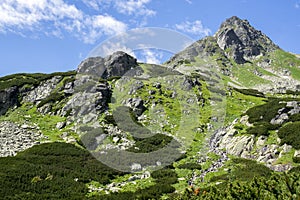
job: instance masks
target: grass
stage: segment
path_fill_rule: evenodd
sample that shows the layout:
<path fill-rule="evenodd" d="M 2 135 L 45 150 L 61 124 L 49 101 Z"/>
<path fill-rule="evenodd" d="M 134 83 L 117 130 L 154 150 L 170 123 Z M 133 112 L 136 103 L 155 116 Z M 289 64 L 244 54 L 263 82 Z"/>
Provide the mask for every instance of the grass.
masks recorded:
<path fill-rule="evenodd" d="M 232 94 L 232 95 L 227 97 L 226 117 L 225 121 L 227 125 L 227 123 L 231 123 L 234 119 L 238 118 L 245 112 L 249 109 L 253 107 L 258 106 L 263 104 L 265 98 L 254 96 L 239 92 L 241 91 L 239 90 L 231 90 Z"/>
<path fill-rule="evenodd" d="M 297 166 L 294 162 L 293 160 L 295 151 L 293 148 L 292 150 L 291 150 L 288 152 L 283 154 L 282 157 L 281 157 L 277 159 L 275 164 L 289 164 L 295 167 L 296 166 Z"/>
<path fill-rule="evenodd" d="M 251 64 L 247 63 L 243 65 L 236 65 L 235 63 L 232 69 L 234 77 L 234 79 L 233 80 L 241 84 L 245 87 L 249 87 L 250 88 L 257 85 L 266 84 L 270 83 L 270 81 L 264 79 L 258 76 L 253 73 L 256 69 L 256 67 Z"/>
<path fill-rule="evenodd" d="M 49 138 L 46 140 L 55 141 L 62 141 L 61 137 L 60 136 L 62 132 L 68 132 L 77 138 L 77 135 L 70 130 L 71 127 L 66 127 L 60 131 L 55 127 L 58 122 L 62 122 L 66 120 L 66 119 L 67 118 L 54 115 L 43 115 L 39 112 L 37 111 L 37 107 L 33 106 L 33 105 L 29 103 L 21 106 L 13 110 L 9 110 L 4 116 L 0 116 L 0 121 L 9 121 L 14 122 L 18 124 L 25 124 L 32 125 L 36 124 L 39 128 L 43 135 L 47 136 Z"/>

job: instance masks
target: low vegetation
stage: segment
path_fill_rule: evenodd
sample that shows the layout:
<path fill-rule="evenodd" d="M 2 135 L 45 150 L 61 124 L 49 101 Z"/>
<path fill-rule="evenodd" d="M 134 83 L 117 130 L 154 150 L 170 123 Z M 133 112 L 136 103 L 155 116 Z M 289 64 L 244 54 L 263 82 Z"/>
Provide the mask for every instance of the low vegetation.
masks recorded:
<path fill-rule="evenodd" d="M 76 75 L 76 71 L 71 71 L 67 72 L 58 72 L 50 74 L 44 74 L 40 73 L 30 74 L 23 73 L 10 75 L 4 77 L 0 77 L 0 91 L 14 86 L 21 87 L 25 85 L 29 85 L 36 86 L 41 82 L 45 80 L 49 79 L 55 76 L 60 76 L 64 77 L 68 76 L 72 76 Z"/>
<path fill-rule="evenodd" d="M 91 156 L 88 151 L 70 144 L 64 143 L 45 143 L 28 149 L 14 157 L 10 157 L 0 158 L 0 196 L 4 199 L 84 199 L 88 189 L 85 184 L 93 180 L 103 184 L 109 183 L 112 178 L 124 174 L 108 167 L 104 165 Z"/>
<path fill-rule="evenodd" d="M 289 123 L 280 128 L 278 132 L 278 135 L 281 140 L 281 144 L 285 144 L 284 143 L 288 144 L 292 146 L 296 149 L 300 149 L 300 121 L 296 121 L 298 122 L 290 123 Z"/>

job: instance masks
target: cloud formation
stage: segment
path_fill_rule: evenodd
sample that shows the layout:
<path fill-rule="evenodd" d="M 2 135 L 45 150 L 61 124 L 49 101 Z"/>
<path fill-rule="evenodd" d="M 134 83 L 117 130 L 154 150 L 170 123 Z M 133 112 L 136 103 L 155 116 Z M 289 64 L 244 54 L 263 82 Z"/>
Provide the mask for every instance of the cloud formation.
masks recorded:
<path fill-rule="evenodd" d="M 127 25 L 111 16 L 106 14 L 92 15 L 88 15 L 74 5 L 67 3 L 63 0 L 2 0 L 0 7 L 0 32 L 4 33 L 8 32 L 12 32 L 26 35 L 26 31 L 36 34 L 44 33 L 46 35 L 52 35 L 58 37 L 62 37 L 64 32 L 66 32 L 73 35 L 86 43 L 93 43 L 103 35 L 111 35 L 125 31 L 127 30 Z M 96 6 L 91 1 L 90 6 Z"/>
<path fill-rule="evenodd" d="M 143 49 L 141 53 L 141 58 L 137 61 L 146 63 L 151 64 L 161 64 L 162 59 L 163 55 L 161 51 L 153 49 Z"/>
<path fill-rule="evenodd" d="M 198 36 L 206 36 L 210 35 L 211 31 L 210 29 L 204 27 L 201 21 L 199 20 L 197 20 L 192 22 L 190 21 L 186 21 L 179 24 L 176 24 L 175 27 L 177 30 L 182 32 Z"/>
<path fill-rule="evenodd" d="M 115 1 L 115 6 L 118 12 L 125 14 L 141 16 L 152 16 L 156 14 L 157 13 L 153 10 L 147 8 L 146 5 L 147 4 L 151 2 L 151 0 L 128 0 L 126 1 L 122 0 L 119 0 Z"/>

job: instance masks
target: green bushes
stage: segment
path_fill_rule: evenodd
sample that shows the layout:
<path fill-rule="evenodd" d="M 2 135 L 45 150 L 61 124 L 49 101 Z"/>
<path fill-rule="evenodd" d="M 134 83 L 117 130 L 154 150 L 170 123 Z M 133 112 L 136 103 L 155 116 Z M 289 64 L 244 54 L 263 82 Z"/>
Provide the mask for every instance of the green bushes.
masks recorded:
<path fill-rule="evenodd" d="M 254 126 L 247 129 L 247 134 L 252 134 L 256 136 L 260 136 L 263 135 L 268 136 L 270 130 L 274 130 L 278 129 L 281 125 L 274 125 L 270 123 L 271 120 L 277 116 L 279 108 L 280 109 L 289 109 L 284 107 L 286 107 L 286 103 L 281 102 L 285 99 L 268 99 L 266 103 L 265 104 L 254 107 L 247 110 L 245 114 L 249 116 L 249 119 L 248 119 L 250 123 L 254 123 Z"/>
<path fill-rule="evenodd" d="M 277 114 L 279 109 L 284 108 L 286 107 L 286 103 L 281 103 L 282 99 L 268 99 L 268 100 L 265 104 L 254 107 L 246 111 L 246 115 L 250 116 L 249 117 L 249 121 L 250 123 L 259 122 L 270 122 Z"/>
<path fill-rule="evenodd" d="M 22 73 L 10 75 L 3 77 L 0 78 L 0 90 L 2 90 L 15 86 L 20 87 L 26 85 L 30 85 L 37 86 L 40 82 L 51 78 L 55 76 L 60 76 L 64 77 L 68 76 L 72 76 L 76 75 L 76 71 L 71 71 L 67 72 L 58 72 L 50 74 L 46 74 L 38 73 L 30 74 Z"/>
<path fill-rule="evenodd" d="M 300 157 L 293 157 L 293 162 L 298 163 L 300 163 Z"/>
<path fill-rule="evenodd" d="M 63 143 L 46 143 L 41 145 L 35 146 L 21 153 L 14 157 L 10 157 L 0 158 L 0 196 L 4 199 L 85 199 L 85 196 L 89 189 L 84 185 L 92 180 L 94 180 L 102 184 L 108 184 L 112 178 L 124 174 L 108 167 L 104 165 L 91 156 L 88 151 L 82 149 L 71 144 Z"/>
<path fill-rule="evenodd" d="M 104 119 L 107 124 L 111 124 L 115 126 L 117 126 L 117 124 L 113 116 L 114 115 L 105 115 Z"/>
<path fill-rule="evenodd" d="M 267 167 L 262 164 L 258 164 L 256 161 L 240 158 L 236 158 L 232 159 L 232 161 L 236 166 L 232 173 L 232 174 L 235 178 L 235 179 L 243 181 L 249 181 L 253 179 L 255 177 L 270 177 L 272 173 L 272 171 Z"/>
<path fill-rule="evenodd" d="M 275 199 L 297 199 L 300 195 L 300 179 L 299 166 L 298 168 L 294 168 L 287 174 L 280 174 L 274 173 L 270 176 L 267 177 L 263 176 L 256 176 L 255 178 L 251 179 L 246 182 L 237 180 L 218 185 L 205 188 L 199 188 L 195 190 L 186 190 L 184 194 L 175 196 L 173 199 L 191 200 L 194 199 L 250 199 L 260 199 L 264 200 Z M 198 191 L 197 193 L 194 191 Z"/>
<path fill-rule="evenodd" d="M 268 136 L 269 134 L 269 130 L 275 130 L 281 126 L 279 125 L 274 125 L 268 122 L 261 122 L 259 123 L 254 123 L 254 126 L 247 129 L 247 133 L 250 134 L 257 136 L 259 136 L 263 135 Z"/>
<path fill-rule="evenodd" d="M 278 135 L 281 140 L 281 144 L 285 144 L 284 143 L 288 144 L 292 146 L 296 149 L 300 149 L 300 121 L 297 122 L 289 123 L 279 129 L 278 134 Z"/>
<path fill-rule="evenodd" d="M 130 148 L 129 151 L 135 152 L 138 153 L 146 153 L 158 150 L 162 148 L 171 142 L 173 138 L 172 137 L 161 134 L 156 134 L 152 136 L 147 138 L 135 138 L 136 142 L 135 141 L 135 146 Z"/>
<path fill-rule="evenodd" d="M 258 91 L 259 90 L 251 89 L 243 89 L 233 88 L 234 90 L 241 93 L 245 95 L 248 95 L 258 97 L 265 97 L 263 93 Z"/>
<path fill-rule="evenodd" d="M 287 120 L 293 122 L 300 121 L 300 113 L 299 113 L 297 114 L 296 114 L 289 116 L 289 120 Z"/>

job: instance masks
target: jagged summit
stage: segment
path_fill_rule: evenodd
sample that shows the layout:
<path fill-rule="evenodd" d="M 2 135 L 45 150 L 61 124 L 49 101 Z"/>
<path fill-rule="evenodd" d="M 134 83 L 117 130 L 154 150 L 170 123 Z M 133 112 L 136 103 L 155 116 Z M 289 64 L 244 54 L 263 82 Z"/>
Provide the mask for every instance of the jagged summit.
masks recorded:
<path fill-rule="evenodd" d="M 242 64 L 250 61 L 250 62 L 261 56 L 280 48 L 272 42 L 270 38 L 260 31 L 255 29 L 247 20 L 243 20 L 235 16 L 233 16 L 224 21 L 221 25 L 219 29 L 213 36 L 209 36 L 202 39 L 196 42 L 183 51 L 173 56 L 167 64 L 171 64 L 175 67 L 183 60 L 193 61 L 196 56 L 203 58 L 208 56 L 212 56 L 217 54 L 222 55 L 225 60 L 233 59 L 237 64 Z"/>
<path fill-rule="evenodd" d="M 264 55 L 268 52 L 273 51 L 280 48 L 272 42 L 270 38 L 269 38 L 264 34 L 260 31 L 251 26 L 247 20 L 243 20 L 235 16 L 229 18 L 222 23 L 219 29 L 214 36 L 216 38 L 218 45 L 221 49 L 225 51 L 226 55 L 230 58 L 234 59 L 238 64 L 242 64 L 255 58 L 259 56 Z"/>

